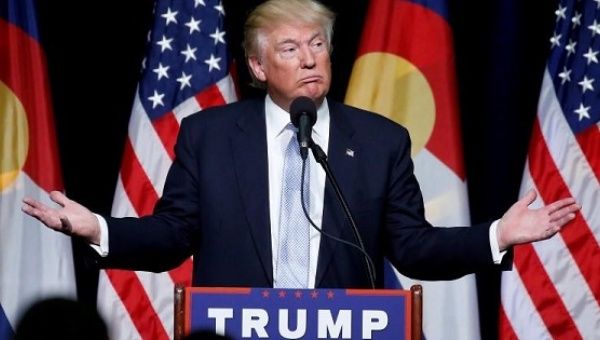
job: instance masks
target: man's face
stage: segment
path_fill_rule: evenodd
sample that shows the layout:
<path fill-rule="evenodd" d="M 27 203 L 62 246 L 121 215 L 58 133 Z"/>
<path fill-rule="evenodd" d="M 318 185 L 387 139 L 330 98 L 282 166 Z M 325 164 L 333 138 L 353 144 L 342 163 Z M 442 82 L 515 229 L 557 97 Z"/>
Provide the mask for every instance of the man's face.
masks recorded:
<path fill-rule="evenodd" d="M 329 49 L 324 33 L 318 25 L 304 24 L 278 24 L 269 29 L 265 29 L 259 49 L 259 55 L 249 57 L 249 64 L 252 71 L 257 79 L 267 83 L 267 91 L 275 103 L 287 111 L 292 100 L 299 96 L 306 96 L 311 98 L 319 105 L 329 90 L 331 78 L 331 69 Z"/>

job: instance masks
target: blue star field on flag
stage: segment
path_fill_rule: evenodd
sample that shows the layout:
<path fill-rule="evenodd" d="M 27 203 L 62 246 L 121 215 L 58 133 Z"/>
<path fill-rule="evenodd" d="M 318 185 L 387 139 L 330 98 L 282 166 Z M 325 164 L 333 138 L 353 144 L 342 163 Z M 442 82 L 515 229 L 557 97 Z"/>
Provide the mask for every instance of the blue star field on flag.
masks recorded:
<path fill-rule="evenodd" d="M 179 104 L 226 76 L 229 69 L 229 62 L 223 25 L 225 13 L 221 1 L 209 0 L 172 0 L 157 2 L 155 10 L 155 20 L 153 28 L 150 33 L 149 50 L 143 64 L 143 72 L 139 90 L 140 98 L 145 110 L 153 120 L 169 112 Z"/>
<path fill-rule="evenodd" d="M 561 1 L 558 8 L 555 12 L 557 24 L 556 29 L 550 41 L 552 50 L 548 65 L 553 81 L 557 96 L 566 118 L 571 128 L 575 133 L 580 132 L 600 121 L 600 66 L 599 62 L 600 44 L 600 0 L 592 1 Z"/>

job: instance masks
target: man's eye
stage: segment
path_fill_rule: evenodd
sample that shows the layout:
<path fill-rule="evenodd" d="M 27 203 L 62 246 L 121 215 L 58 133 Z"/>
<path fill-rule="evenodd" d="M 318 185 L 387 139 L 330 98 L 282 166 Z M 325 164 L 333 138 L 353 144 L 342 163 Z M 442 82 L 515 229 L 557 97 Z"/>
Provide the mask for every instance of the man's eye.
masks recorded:
<path fill-rule="evenodd" d="M 317 41 L 311 44 L 312 51 L 320 51 L 324 50 L 325 46 L 325 43 L 322 41 Z"/>
<path fill-rule="evenodd" d="M 297 53 L 297 48 L 295 47 L 289 47 L 287 48 L 283 48 L 280 53 L 283 58 L 290 58 L 294 57 Z"/>

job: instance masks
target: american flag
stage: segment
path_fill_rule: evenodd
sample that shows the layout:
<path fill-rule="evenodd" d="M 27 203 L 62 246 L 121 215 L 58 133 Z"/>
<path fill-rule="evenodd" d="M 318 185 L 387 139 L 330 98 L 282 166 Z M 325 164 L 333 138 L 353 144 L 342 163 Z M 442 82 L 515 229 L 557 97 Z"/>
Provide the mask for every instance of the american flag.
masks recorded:
<path fill-rule="evenodd" d="M 600 0 L 563 0 L 556 11 L 556 29 L 550 40 L 551 52 L 544 76 L 521 192 L 534 188 L 540 196 L 534 205 L 540 206 L 560 198 L 574 196 L 583 207 L 573 222 L 552 238 L 543 242 L 515 247 L 514 271 L 504 273 L 502 279 L 502 309 L 500 315 L 500 339 L 546 339 L 550 338 L 573 339 L 600 339 L 600 186 L 600 42 Z"/>
<path fill-rule="evenodd" d="M 142 75 L 135 96 L 121 168 L 115 193 L 112 212 L 113 216 L 143 216 L 151 213 L 156 202 L 161 195 L 166 175 L 174 156 L 173 149 L 181 120 L 185 117 L 208 107 L 228 103 L 236 100 L 233 81 L 230 75 L 227 40 L 223 25 L 225 13 L 221 0 L 159 0 L 155 3 L 153 27 L 149 34 L 148 50 L 142 65 Z M 191 258 L 177 269 L 159 274 L 118 270 L 106 270 L 101 273 L 99 285 L 98 308 L 109 324 L 112 339 L 167 339 L 173 337 L 173 288 L 175 283 L 191 284 Z"/>

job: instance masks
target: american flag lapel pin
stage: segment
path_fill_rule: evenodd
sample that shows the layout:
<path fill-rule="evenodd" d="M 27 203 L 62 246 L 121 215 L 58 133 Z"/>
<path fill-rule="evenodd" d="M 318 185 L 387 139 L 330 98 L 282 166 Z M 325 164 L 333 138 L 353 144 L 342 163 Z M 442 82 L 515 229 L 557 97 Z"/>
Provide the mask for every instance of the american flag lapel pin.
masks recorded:
<path fill-rule="evenodd" d="M 354 150 L 353 150 L 349 148 L 347 148 L 345 152 L 347 156 L 352 157 L 354 157 Z"/>

